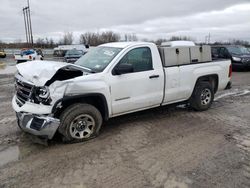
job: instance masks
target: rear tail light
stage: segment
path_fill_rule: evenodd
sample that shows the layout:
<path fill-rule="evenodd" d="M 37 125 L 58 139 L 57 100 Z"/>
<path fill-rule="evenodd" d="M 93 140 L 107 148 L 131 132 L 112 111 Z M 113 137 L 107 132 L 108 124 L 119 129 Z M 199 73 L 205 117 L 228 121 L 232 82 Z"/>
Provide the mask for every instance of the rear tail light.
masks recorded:
<path fill-rule="evenodd" d="M 232 64 L 230 64 L 229 71 L 229 76 L 227 77 L 231 78 L 232 76 Z"/>
<path fill-rule="evenodd" d="M 32 58 L 32 56 L 29 56 L 30 61 Z"/>

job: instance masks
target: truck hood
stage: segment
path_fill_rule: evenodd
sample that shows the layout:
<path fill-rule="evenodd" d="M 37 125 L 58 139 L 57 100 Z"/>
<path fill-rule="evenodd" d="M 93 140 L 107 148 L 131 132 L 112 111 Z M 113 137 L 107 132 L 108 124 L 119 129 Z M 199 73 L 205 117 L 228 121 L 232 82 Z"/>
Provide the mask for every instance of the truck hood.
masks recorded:
<path fill-rule="evenodd" d="M 250 54 L 232 54 L 233 57 L 246 58 L 250 58 Z"/>
<path fill-rule="evenodd" d="M 63 80 L 70 79 L 74 78 L 78 76 L 82 76 L 84 73 L 84 69 L 81 67 L 72 64 L 62 63 L 64 62 L 43 61 L 29 61 L 31 62 L 27 62 L 16 65 L 18 72 L 27 80 L 37 86 L 44 86 L 47 82 L 53 78 L 54 81 L 58 80 L 62 81 Z M 55 76 L 57 75 L 55 74 L 61 74 L 59 75 Z M 85 74 L 87 74 L 86 71 Z"/>

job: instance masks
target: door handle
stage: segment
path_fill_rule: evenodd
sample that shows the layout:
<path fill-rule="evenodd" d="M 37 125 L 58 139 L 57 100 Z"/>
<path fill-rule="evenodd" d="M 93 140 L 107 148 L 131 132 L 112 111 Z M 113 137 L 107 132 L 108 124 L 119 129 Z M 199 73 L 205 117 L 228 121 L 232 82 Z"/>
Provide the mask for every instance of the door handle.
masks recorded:
<path fill-rule="evenodd" d="M 152 75 L 148 77 L 151 79 L 156 78 L 158 78 L 160 77 L 160 75 Z"/>

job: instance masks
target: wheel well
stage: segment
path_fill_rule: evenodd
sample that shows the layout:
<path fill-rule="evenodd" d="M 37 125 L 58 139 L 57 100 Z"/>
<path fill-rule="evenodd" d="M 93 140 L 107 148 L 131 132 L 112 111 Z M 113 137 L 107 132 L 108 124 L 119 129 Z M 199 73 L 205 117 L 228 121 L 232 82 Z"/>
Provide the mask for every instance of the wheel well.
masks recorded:
<path fill-rule="evenodd" d="M 196 82 L 196 86 L 199 82 L 209 82 L 212 86 L 213 90 L 214 88 L 214 92 L 215 94 L 218 90 L 218 83 L 219 85 L 218 81 L 219 83 L 218 75 L 207 75 L 205 76 L 199 77 Z"/>
<path fill-rule="evenodd" d="M 74 104 L 81 103 L 86 103 L 95 106 L 100 112 L 103 118 L 103 120 L 108 120 L 109 116 L 107 102 L 104 96 L 100 94 L 94 94 L 92 95 L 77 96 L 69 97 L 65 97 L 61 100 L 57 101 L 53 108 L 52 112 L 53 112 L 55 117 L 59 118 L 61 114 L 65 109 Z"/>

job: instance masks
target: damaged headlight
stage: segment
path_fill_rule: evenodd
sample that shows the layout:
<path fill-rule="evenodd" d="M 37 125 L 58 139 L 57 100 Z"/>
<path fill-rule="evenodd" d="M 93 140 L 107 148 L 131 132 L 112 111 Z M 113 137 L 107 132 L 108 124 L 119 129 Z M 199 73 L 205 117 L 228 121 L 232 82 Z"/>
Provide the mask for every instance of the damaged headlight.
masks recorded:
<path fill-rule="evenodd" d="M 49 98 L 50 94 L 49 89 L 47 86 L 42 87 L 38 88 L 38 95 L 40 98 L 45 100 Z"/>
<path fill-rule="evenodd" d="M 38 87 L 36 90 L 36 98 L 39 102 L 46 103 L 44 104 L 50 103 L 51 99 L 50 100 L 50 95 L 49 88 L 46 86 L 42 86 L 44 87 Z"/>

